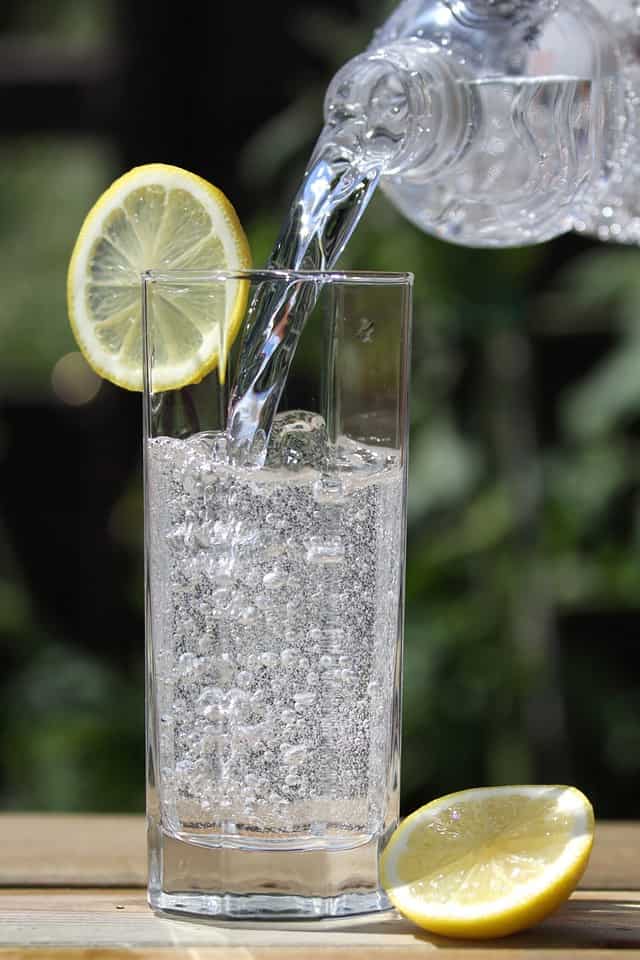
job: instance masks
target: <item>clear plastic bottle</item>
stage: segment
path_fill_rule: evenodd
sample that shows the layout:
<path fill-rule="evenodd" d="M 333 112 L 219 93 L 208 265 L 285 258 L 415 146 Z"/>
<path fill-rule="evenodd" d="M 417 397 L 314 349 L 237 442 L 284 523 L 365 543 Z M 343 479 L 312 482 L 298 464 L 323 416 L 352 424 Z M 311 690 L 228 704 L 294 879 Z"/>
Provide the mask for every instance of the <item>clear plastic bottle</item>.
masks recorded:
<path fill-rule="evenodd" d="M 640 4 L 634 0 L 591 0 L 605 18 L 618 47 L 622 101 L 622 107 L 616 117 L 615 149 L 610 152 L 602 180 L 585 194 L 584 201 L 575 218 L 574 227 L 577 231 L 595 233 L 601 240 L 640 244 Z"/>
<path fill-rule="evenodd" d="M 427 232 L 467 246 L 507 246 L 540 242 L 575 228 L 629 241 L 640 234 L 640 206 L 629 177 L 640 185 L 640 162 L 636 115 L 640 88 L 640 69 L 637 64 L 638 12 L 629 0 L 404 0 L 375 35 L 367 51 L 347 63 L 332 80 L 325 101 L 325 115 L 338 140 L 350 136 L 363 157 L 384 156 L 382 189 L 405 216 Z"/>

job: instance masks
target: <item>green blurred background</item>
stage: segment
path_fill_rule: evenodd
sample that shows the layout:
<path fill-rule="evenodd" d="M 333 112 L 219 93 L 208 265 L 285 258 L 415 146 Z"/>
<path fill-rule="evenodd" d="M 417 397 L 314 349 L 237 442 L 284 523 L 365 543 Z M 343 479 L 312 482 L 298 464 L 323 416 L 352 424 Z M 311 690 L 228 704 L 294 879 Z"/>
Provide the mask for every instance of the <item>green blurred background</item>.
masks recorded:
<path fill-rule="evenodd" d="M 337 67 L 362 48 L 390 5 L 356 0 L 287 0 L 247 11 L 184 0 L 179 7 L 149 0 L 3 0 L 0 22 L 0 802 L 4 809 L 118 811 L 143 810 L 143 628 L 140 398 L 95 380 L 76 353 L 65 311 L 65 272 L 73 243 L 86 211 L 112 179 L 138 162 L 165 161 L 188 167 L 220 186 L 232 199 L 248 232 L 256 265 L 265 261 L 319 128 L 324 87 Z M 541 247 L 492 252 L 462 249 L 428 238 L 400 218 L 381 195 L 373 203 L 342 262 L 347 267 L 414 271 L 416 277 L 413 361 L 402 799 L 404 812 L 438 794 L 466 786 L 528 781 L 571 782 L 585 789 L 602 817 L 636 817 L 640 782 L 639 603 L 640 252 L 569 235 Z"/>

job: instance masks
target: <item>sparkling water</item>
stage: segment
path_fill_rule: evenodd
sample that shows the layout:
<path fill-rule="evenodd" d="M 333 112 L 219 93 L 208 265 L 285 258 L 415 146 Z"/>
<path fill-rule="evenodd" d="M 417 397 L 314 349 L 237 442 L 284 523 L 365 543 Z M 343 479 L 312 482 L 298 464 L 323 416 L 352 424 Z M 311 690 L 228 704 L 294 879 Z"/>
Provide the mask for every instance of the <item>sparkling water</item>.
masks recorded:
<path fill-rule="evenodd" d="M 202 433 L 185 440 L 158 437 L 147 442 L 149 568 L 158 738 L 156 758 L 164 829 L 177 838 L 205 844 L 247 847 L 350 847 L 380 836 L 397 766 L 393 760 L 393 697 L 402 583 L 402 470 L 397 450 L 362 445 L 344 438 L 330 445 L 322 417 L 291 411 L 276 418 L 268 460 L 259 470 L 229 464 L 224 434 Z"/>

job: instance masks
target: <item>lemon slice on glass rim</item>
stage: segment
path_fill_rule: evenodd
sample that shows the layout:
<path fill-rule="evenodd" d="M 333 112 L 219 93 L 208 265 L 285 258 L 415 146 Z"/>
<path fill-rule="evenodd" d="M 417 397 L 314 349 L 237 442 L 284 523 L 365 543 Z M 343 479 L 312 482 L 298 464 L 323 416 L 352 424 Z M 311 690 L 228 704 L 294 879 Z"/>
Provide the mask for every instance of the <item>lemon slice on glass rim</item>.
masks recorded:
<path fill-rule="evenodd" d="M 562 786 L 521 785 L 471 789 L 444 796 L 416 810 L 397 827 L 381 857 L 381 882 L 393 904 L 401 913 L 428 931 L 448 936 L 466 938 L 500 937 L 527 928 L 545 917 L 569 897 L 586 867 L 593 842 L 594 820 L 591 804 L 577 788 Z"/>
<path fill-rule="evenodd" d="M 143 390 L 143 371 L 141 275 L 148 270 L 234 271 L 251 267 L 248 242 L 233 206 L 219 189 L 192 173 L 175 166 L 155 163 L 134 168 L 119 178 L 100 196 L 84 221 L 74 247 L 68 271 L 67 288 L 69 318 L 77 344 L 91 367 L 101 376 L 128 390 Z M 182 291 L 180 298 L 161 297 L 154 306 L 154 390 L 174 389 L 197 382 L 218 365 L 221 382 L 225 376 L 226 354 L 241 325 L 247 301 L 247 281 L 221 283 L 218 295 L 206 297 L 194 287 L 192 297 Z"/>

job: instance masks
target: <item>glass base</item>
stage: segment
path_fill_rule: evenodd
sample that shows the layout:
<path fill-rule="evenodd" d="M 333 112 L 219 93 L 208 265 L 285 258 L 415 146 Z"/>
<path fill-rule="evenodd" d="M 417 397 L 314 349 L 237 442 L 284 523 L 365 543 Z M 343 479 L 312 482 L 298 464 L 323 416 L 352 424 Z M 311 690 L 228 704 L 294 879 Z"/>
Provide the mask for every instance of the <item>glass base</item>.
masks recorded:
<path fill-rule="evenodd" d="M 290 895 L 257 895 L 211 894 L 188 892 L 170 895 L 149 890 L 149 905 L 157 912 L 174 918 L 183 915 L 201 920 L 206 919 L 251 921 L 268 920 L 322 920 L 355 916 L 390 910 L 392 906 L 382 891 L 371 894 L 352 893 L 330 898 L 294 896 Z"/>
<path fill-rule="evenodd" d="M 149 876 L 148 897 L 151 908 L 162 913 L 223 920 L 309 920 L 345 917 L 389 910 L 392 906 L 379 884 L 378 861 L 383 837 L 376 837 L 349 849 L 281 850 L 252 848 L 212 847 L 185 841 L 166 833 L 151 823 L 149 827 Z"/>

